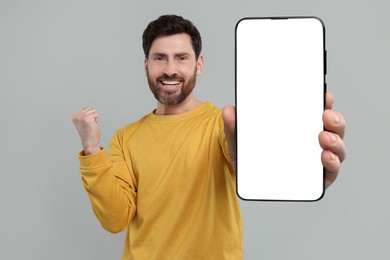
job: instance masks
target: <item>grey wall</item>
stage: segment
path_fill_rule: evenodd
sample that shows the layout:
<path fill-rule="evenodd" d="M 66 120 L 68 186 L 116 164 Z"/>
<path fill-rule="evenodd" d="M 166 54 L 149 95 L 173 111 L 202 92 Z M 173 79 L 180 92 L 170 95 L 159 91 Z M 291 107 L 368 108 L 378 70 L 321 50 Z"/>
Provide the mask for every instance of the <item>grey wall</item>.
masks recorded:
<path fill-rule="evenodd" d="M 234 103 L 234 28 L 237 21 L 245 16 L 312 15 L 321 17 L 326 24 L 328 57 L 328 84 L 336 99 L 335 108 L 343 113 L 347 121 L 346 143 L 348 148 L 348 156 L 338 180 L 328 191 L 324 199 L 316 203 L 241 202 L 245 228 L 244 245 L 245 259 L 291 259 L 295 260 L 330 259 L 389 259 L 390 209 L 388 154 L 390 122 L 388 100 L 389 91 L 390 29 L 389 2 L 384 0 L 358 1 L 265 0 L 217 1 L 148 1 L 54 0 L 0 0 L 0 7 L 0 200 L 0 259 L 119 259 L 122 252 L 124 233 L 112 235 L 102 229 L 93 215 L 86 193 L 81 184 L 76 154 L 81 148 L 78 135 L 70 119 L 72 113 L 86 106 L 95 106 L 100 113 L 100 126 L 103 134 L 102 145 L 106 146 L 115 130 L 151 111 L 156 104 L 148 89 L 143 70 L 143 57 L 140 38 L 143 30 L 149 21 L 164 13 L 178 13 L 192 20 L 200 30 L 204 41 L 205 71 L 198 82 L 196 93 L 199 98 L 213 102 L 218 106 Z"/>

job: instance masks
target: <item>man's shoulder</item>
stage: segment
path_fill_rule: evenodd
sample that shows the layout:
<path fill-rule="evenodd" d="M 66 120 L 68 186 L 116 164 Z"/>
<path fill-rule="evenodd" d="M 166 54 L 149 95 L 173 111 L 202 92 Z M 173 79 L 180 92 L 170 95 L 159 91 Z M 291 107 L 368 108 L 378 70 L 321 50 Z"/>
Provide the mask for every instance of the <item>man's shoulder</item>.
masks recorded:
<path fill-rule="evenodd" d="M 203 115 L 214 116 L 214 117 L 217 116 L 221 115 L 222 111 L 223 110 L 219 108 L 210 102 L 206 102 L 203 104 L 204 108 L 202 109 Z"/>
<path fill-rule="evenodd" d="M 128 124 L 121 128 L 116 131 L 116 135 L 119 135 L 123 137 L 132 135 L 146 119 L 149 115 L 149 114 L 142 117 L 136 121 L 133 122 Z"/>
<path fill-rule="evenodd" d="M 206 111 L 206 117 L 210 117 L 216 119 L 218 122 L 218 120 L 222 120 L 222 109 L 218 107 L 213 104 L 208 102 L 208 109 Z"/>
<path fill-rule="evenodd" d="M 136 129 L 146 120 L 149 115 L 150 114 L 148 114 L 144 116 L 138 119 L 138 120 L 128 124 L 121 128 L 121 130 L 126 132 L 135 130 Z"/>

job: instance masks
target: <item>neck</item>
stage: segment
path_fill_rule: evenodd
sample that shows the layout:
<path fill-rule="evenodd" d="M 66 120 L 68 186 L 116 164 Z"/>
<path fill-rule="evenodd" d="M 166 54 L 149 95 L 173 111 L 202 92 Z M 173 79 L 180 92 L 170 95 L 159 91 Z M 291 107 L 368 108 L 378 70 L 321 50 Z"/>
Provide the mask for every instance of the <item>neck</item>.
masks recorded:
<path fill-rule="evenodd" d="M 157 107 L 156 111 L 155 109 L 155 114 L 160 115 L 174 115 L 184 113 L 194 109 L 202 104 L 202 102 L 197 99 L 193 96 L 192 92 L 184 101 L 178 104 L 174 105 L 168 105 L 158 102 Z"/>

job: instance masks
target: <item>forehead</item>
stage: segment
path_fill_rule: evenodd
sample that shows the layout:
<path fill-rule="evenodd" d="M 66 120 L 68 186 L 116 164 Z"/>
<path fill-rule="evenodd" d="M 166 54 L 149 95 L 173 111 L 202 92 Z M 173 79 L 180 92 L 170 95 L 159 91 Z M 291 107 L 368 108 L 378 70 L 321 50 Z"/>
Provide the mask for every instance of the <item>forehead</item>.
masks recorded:
<path fill-rule="evenodd" d="M 192 46 L 191 37 L 187 34 L 183 33 L 181 34 L 177 34 L 166 36 L 160 36 L 155 39 L 152 44 L 150 50 L 150 54 L 157 53 L 163 53 L 167 54 L 174 53 L 181 53 L 185 52 L 190 54 L 194 54 L 194 51 Z"/>

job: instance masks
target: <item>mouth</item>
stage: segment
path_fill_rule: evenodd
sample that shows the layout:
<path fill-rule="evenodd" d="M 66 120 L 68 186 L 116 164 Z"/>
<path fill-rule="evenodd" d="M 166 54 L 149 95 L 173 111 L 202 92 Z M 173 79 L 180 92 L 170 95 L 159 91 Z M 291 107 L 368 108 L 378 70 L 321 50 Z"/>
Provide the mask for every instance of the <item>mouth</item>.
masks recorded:
<path fill-rule="evenodd" d="M 179 85 L 182 81 L 180 80 L 160 80 L 160 82 L 162 85 L 171 86 Z"/>

